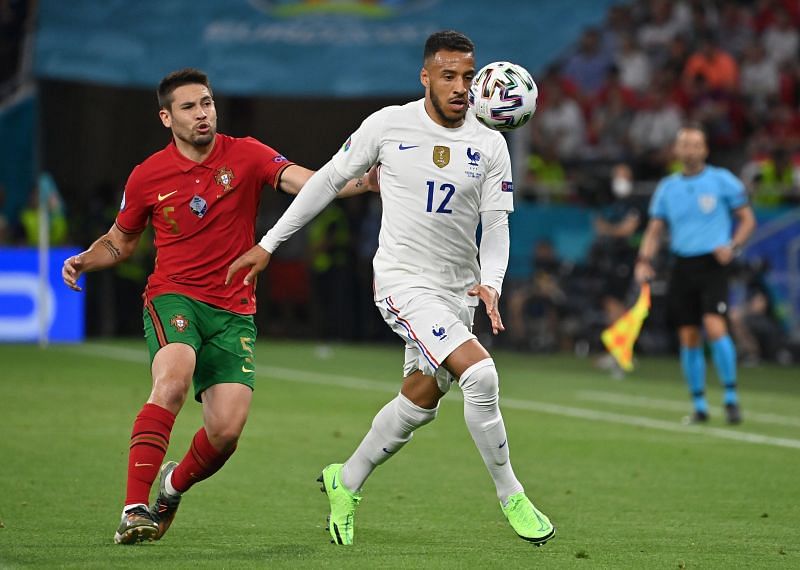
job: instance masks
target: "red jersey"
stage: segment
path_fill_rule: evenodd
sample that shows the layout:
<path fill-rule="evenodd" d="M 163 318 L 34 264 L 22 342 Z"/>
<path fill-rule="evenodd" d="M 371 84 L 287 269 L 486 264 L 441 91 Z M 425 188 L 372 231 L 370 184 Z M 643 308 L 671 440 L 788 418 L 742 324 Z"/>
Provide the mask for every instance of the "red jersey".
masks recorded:
<path fill-rule="evenodd" d="M 139 233 L 144 230 L 149 217 L 154 228 L 157 253 L 155 268 L 148 281 L 144 294 L 145 300 L 166 293 L 177 293 L 238 314 L 252 314 L 256 311 L 254 285 L 242 285 L 243 273 L 237 276 L 228 287 L 224 284 L 228 266 L 255 243 L 255 225 L 261 190 L 264 185 L 276 186 L 284 169 L 293 163 L 271 148 L 252 138 L 238 138 L 217 134 L 213 151 L 202 163 L 195 162 L 180 154 L 174 142 L 151 156 L 133 170 L 127 182 L 116 226 L 125 233 Z"/>

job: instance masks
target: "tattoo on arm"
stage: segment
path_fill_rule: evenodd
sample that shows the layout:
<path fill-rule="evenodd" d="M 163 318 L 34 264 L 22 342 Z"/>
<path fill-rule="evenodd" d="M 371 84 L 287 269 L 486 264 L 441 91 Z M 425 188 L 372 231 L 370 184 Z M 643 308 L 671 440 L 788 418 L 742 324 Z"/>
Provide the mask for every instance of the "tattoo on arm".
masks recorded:
<path fill-rule="evenodd" d="M 356 178 L 355 187 L 356 189 L 361 188 L 364 184 L 364 179 L 365 178 L 361 177 L 357 179 Z"/>
<path fill-rule="evenodd" d="M 114 260 L 115 260 L 121 256 L 121 252 L 119 249 L 110 239 L 106 238 L 107 239 L 101 239 L 99 243 L 107 250 Z"/>

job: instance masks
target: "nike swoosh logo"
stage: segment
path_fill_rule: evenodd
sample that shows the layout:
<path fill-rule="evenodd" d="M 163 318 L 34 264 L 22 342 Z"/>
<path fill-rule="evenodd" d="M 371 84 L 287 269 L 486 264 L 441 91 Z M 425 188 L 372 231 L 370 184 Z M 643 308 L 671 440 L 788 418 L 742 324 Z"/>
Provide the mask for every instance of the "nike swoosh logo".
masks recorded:
<path fill-rule="evenodd" d="M 534 511 L 534 515 L 536 516 L 537 520 L 540 525 L 539 532 L 544 531 L 548 529 L 548 526 L 538 513 Z"/>
<path fill-rule="evenodd" d="M 500 450 L 501 449 L 506 445 L 507 441 L 508 440 L 504 440 L 499 446 Z"/>
<path fill-rule="evenodd" d="M 159 193 L 157 197 L 159 202 L 171 196 L 176 193 L 177 193 L 177 190 L 176 190 L 174 191 L 173 191 L 164 195 L 163 195 Z"/>
<path fill-rule="evenodd" d="M 403 145 L 403 143 L 400 143 L 398 149 L 402 151 L 402 150 L 406 150 L 410 149 L 417 148 L 420 146 L 418 145 Z"/>
<path fill-rule="evenodd" d="M 244 367 L 246 366 L 242 366 L 241 370 L 245 373 L 249 373 L 254 372 L 254 370 L 248 369 Z"/>
<path fill-rule="evenodd" d="M 386 453 L 388 454 L 392 454 L 395 452 L 391 451 L 390 451 L 384 447 L 382 450 Z"/>
<path fill-rule="evenodd" d="M 142 467 L 149 466 L 153 466 L 153 464 L 135 462 L 135 467 Z"/>
<path fill-rule="evenodd" d="M 332 489 L 336 489 L 338 488 L 337 479 L 336 475 L 335 475 L 332 482 Z"/>

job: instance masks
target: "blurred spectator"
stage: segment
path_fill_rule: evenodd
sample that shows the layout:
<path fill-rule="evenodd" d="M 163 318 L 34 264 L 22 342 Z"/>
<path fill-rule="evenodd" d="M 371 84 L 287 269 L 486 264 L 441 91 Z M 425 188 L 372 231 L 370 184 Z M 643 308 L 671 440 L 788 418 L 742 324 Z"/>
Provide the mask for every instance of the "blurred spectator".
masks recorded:
<path fill-rule="evenodd" d="M 649 18 L 639 27 L 637 38 L 640 45 L 651 57 L 657 60 L 663 58 L 669 44 L 679 33 L 681 24 L 672 19 L 673 6 L 669 0 L 652 0 L 649 5 Z"/>
<path fill-rule="evenodd" d="M 797 29 L 792 23 L 788 14 L 785 9 L 778 9 L 775 11 L 774 22 L 768 26 L 763 35 L 762 40 L 769 58 L 779 65 L 796 61 L 798 54 L 798 48 L 800 44 L 800 36 Z"/>
<path fill-rule="evenodd" d="M 778 103 L 770 107 L 765 124 L 767 132 L 776 145 L 788 148 L 800 148 L 800 114 L 794 108 L 787 104 L 783 103 Z"/>
<path fill-rule="evenodd" d="M 8 218 L 5 212 L 5 205 L 6 197 L 5 188 L 0 182 L 0 246 L 9 243 L 11 236 L 11 230 Z"/>
<path fill-rule="evenodd" d="M 768 268 L 764 263 L 756 261 L 739 268 L 733 282 L 732 291 L 741 290 L 740 298 L 732 301 L 729 316 L 731 324 L 731 331 L 734 336 L 742 363 L 746 365 L 754 365 L 763 360 L 776 360 L 780 349 L 785 344 L 786 334 L 778 316 L 771 292 L 765 279 Z"/>
<path fill-rule="evenodd" d="M 621 83 L 631 89 L 642 92 L 646 89 L 649 84 L 651 75 L 651 66 L 650 61 L 646 54 L 641 50 L 634 36 L 630 34 L 623 35 L 619 43 L 620 44 L 615 56 L 615 63 L 619 70 Z"/>
<path fill-rule="evenodd" d="M 629 136 L 633 152 L 640 169 L 645 177 L 654 178 L 660 175 L 670 160 L 673 143 L 675 137 L 683 122 L 683 115 L 679 107 L 669 100 L 667 94 L 656 86 L 649 91 L 644 107 L 636 112 L 630 127 Z"/>
<path fill-rule="evenodd" d="M 594 227 L 596 238 L 589 255 L 590 263 L 593 269 L 600 277 L 603 283 L 600 300 L 606 319 L 605 325 L 608 326 L 622 316 L 626 309 L 626 297 L 632 281 L 633 269 L 641 237 L 647 204 L 647 198 L 642 199 L 633 195 L 634 183 L 633 172 L 627 164 L 617 164 L 612 169 L 610 181 L 611 199 L 609 204 L 600 210 L 600 214 L 594 219 Z"/>
<path fill-rule="evenodd" d="M 731 55 L 721 49 L 711 34 L 707 34 L 701 37 L 697 50 L 689 58 L 683 71 L 683 80 L 685 84 L 692 85 L 697 77 L 703 77 L 710 89 L 717 90 L 734 91 L 738 85 L 738 65 Z"/>
<path fill-rule="evenodd" d="M 759 154 L 757 150 L 742 170 L 741 179 L 748 189 L 753 204 L 759 206 L 774 206 L 793 201 L 797 199 L 800 176 L 800 171 L 793 163 L 789 152 L 784 147 L 777 147 L 769 154 Z"/>
<path fill-rule="evenodd" d="M 769 100 L 777 98 L 780 87 L 780 76 L 778 66 L 773 60 L 767 57 L 766 51 L 761 43 L 753 40 L 744 51 L 744 56 L 741 67 L 740 88 L 742 94 L 750 106 L 759 114 L 766 110 Z"/>
<path fill-rule="evenodd" d="M 723 2 L 721 8 L 722 12 L 720 18 L 717 36 L 719 40 L 720 47 L 725 51 L 737 58 L 741 56 L 754 39 L 754 34 L 752 18 L 746 7 L 734 2 Z"/>
<path fill-rule="evenodd" d="M 567 298 L 559 283 L 561 265 L 552 243 L 543 239 L 534 245 L 533 260 L 534 268 L 529 282 L 512 291 L 508 297 L 508 307 L 506 314 L 510 316 L 508 328 L 510 339 L 516 347 L 538 351 L 547 351 L 558 350 L 560 343 L 560 320 Z"/>
<path fill-rule="evenodd" d="M 351 259 L 350 251 L 351 235 L 348 219 L 341 204 L 333 203 L 324 209 L 309 226 L 308 241 L 312 279 L 314 334 L 321 338 L 341 340 L 352 337 L 353 313 L 351 277 L 353 273 L 349 263 Z"/>
<path fill-rule="evenodd" d="M 65 214 L 63 201 L 54 180 L 49 173 L 44 172 L 39 175 L 36 187 L 31 191 L 29 203 L 20 213 L 20 223 L 23 234 L 22 238 L 25 244 L 33 246 L 39 244 L 39 207 L 41 198 L 48 211 L 49 223 L 49 245 L 60 245 L 66 243 L 68 231 L 67 219 Z"/>
<path fill-rule="evenodd" d="M 548 101 L 537 115 L 536 121 L 532 121 L 534 150 L 540 155 L 540 149 L 547 147 L 553 147 L 556 151 L 558 159 L 567 160 L 579 158 L 586 140 L 584 116 L 580 107 L 573 99 L 566 96 L 563 92 L 560 84 L 555 82 L 548 85 Z"/>
<path fill-rule="evenodd" d="M 681 36 L 677 36 L 670 41 L 659 66 L 660 70 L 668 70 L 673 73 L 675 77 L 680 77 L 682 74 L 690 55 L 690 50 L 688 42 Z"/>
<path fill-rule="evenodd" d="M 627 101 L 622 91 L 617 89 L 608 91 L 604 101 L 595 108 L 592 114 L 590 129 L 590 138 L 592 145 L 590 149 L 592 157 L 613 161 L 626 160 L 630 152 L 629 147 L 628 134 L 634 115 L 634 110 L 631 102 Z"/>
<path fill-rule="evenodd" d="M 583 32 L 577 50 L 565 62 L 562 69 L 562 74 L 578 86 L 582 95 L 593 96 L 602 84 L 606 76 L 607 71 L 613 60 L 611 54 L 602 49 L 600 33 L 596 28 L 588 28 Z"/>
<path fill-rule="evenodd" d="M 777 16 L 777 12 L 783 10 L 788 14 L 793 25 L 800 26 L 800 4 L 795 0 L 757 0 L 755 10 L 753 23 L 757 33 L 761 34 L 769 27 L 776 22 Z"/>
<path fill-rule="evenodd" d="M 528 173 L 527 184 L 532 190 L 536 200 L 543 203 L 567 201 L 568 193 L 568 185 L 565 171 L 553 147 L 545 145 L 536 153 L 530 155 L 528 161 Z"/>
<path fill-rule="evenodd" d="M 739 142 L 743 118 L 737 106 L 737 99 L 727 90 L 720 88 L 712 88 L 703 75 L 696 75 L 688 88 L 690 116 L 691 120 L 704 126 L 710 142 L 716 146 L 730 146 Z"/>

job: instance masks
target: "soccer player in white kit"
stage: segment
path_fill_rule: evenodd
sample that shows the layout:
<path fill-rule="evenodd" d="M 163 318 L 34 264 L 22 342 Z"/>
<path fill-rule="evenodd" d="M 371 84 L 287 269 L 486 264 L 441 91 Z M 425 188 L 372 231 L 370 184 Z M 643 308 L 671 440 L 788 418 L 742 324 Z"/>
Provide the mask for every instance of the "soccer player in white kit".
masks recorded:
<path fill-rule="evenodd" d="M 370 430 L 347 462 L 325 467 L 320 478 L 330 502 L 329 532 L 337 544 L 353 544 L 354 514 L 363 484 L 373 470 L 400 450 L 411 438 L 415 430 L 435 420 L 439 402 L 456 379 L 463 393 L 465 422 L 493 480 L 504 513 L 519 537 L 540 546 L 554 536 L 555 527 L 528 499 L 510 464 L 507 435 L 499 406 L 499 382 L 493 359 L 471 332 L 474 311 L 479 299 L 484 303 L 495 335 L 504 329 L 497 306 L 509 255 L 508 213 L 513 211 L 513 188 L 509 153 L 502 135 L 481 125 L 468 110 L 467 96 L 475 71 L 472 41 L 454 30 L 433 33 L 426 42 L 420 79 L 425 89 L 425 98 L 400 106 L 388 106 L 370 115 L 347 140 L 337 154 L 309 180 L 291 206 L 259 243 L 230 266 L 227 281 L 244 268 L 250 269 L 244 279 L 247 284 L 266 267 L 274 250 L 331 202 L 345 183 L 377 165 L 383 210 L 378 249 L 374 259 L 375 301 L 385 321 L 406 342 L 403 384 L 400 393 L 376 414 Z M 483 226 L 480 249 L 475 241 L 478 222 Z"/>

